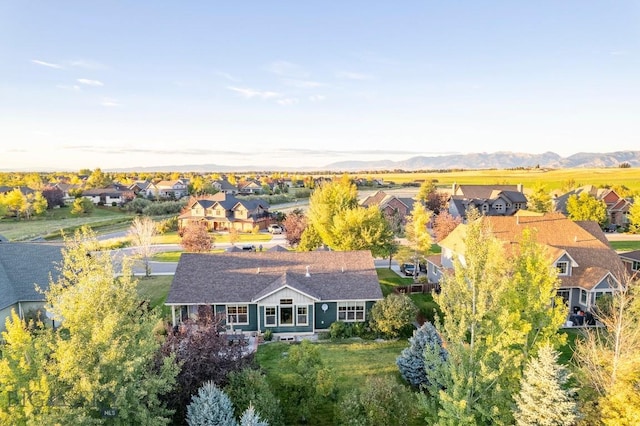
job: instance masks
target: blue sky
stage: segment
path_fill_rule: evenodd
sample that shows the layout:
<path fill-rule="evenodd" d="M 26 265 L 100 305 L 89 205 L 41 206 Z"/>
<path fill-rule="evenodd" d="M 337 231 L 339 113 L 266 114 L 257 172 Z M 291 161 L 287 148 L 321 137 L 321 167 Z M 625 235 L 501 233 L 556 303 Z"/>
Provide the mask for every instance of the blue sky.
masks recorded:
<path fill-rule="evenodd" d="M 636 1 L 402 1 L 182 1 L 63 1 L 0 1 L 0 170 L 58 170 L 200 164 L 320 167 L 336 161 L 388 159 L 403 160 L 418 155 L 507 151 L 537 153 L 552 151 L 564 156 L 579 152 L 605 152 L 640 149 L 640 3 Z"/>

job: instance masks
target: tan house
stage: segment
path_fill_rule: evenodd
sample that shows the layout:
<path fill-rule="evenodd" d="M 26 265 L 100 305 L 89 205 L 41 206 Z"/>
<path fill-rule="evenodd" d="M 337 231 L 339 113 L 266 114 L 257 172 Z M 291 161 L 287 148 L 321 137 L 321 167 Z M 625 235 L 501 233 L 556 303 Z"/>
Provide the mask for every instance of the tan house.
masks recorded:
<path fill-rule="evenodd" d="M 448 201 L 448 212 L 454 217 L 460 217 L 466 220 L 466 212 L 469 207 L 473 206 L 482 214 L 486 216 L 509 216 L 514 214 L 520 210 L 526 209 L 528 200 L 525 195 L 521 184 L 515 185 L 461 185 L 454 183 L 451 190 L 451 194 Z"/>
<path fill-rule="evenodd" d="M 265 229 L 269 223 L 269 204 L 262 200 L 246 200 L 237 198 L 229 194 L 219 192 L 214 195 L 198 198 L 194 198 L 189 201 L 185 210 L 178 218 L 180 228 L 185 227 L 188 223 L 196 221 L 206 223 L 209 230 L 228 230 L 233 228 L 245 232 L 251 232 L 256 225 L 260 229 Z"/>
<path fill-rule="evenodd" d="M 164 180 L 159 182 L 155 185 L 158 193 L 158 197 L 163 198 L 175 199 L 177 200 L 183 197 L 188 195 L 188 186 L 186 182 L 180 179 L 175 180 L 171 181 Z"/>
<path fill-rule="evenodd" d="M 534 230 L 538 242 L 546 247 L 549 257 L 550 266 L 557 270 L 560 283 L 558 293 L 572 309 L 581 309 L 587 313 L 599 296 L 611 293 L 620 286 L 624 275 L 624 268 L 619 256 L 612 248 L 598 224 L 592 221 L 575 222 L 560 213 L 549 213 L 542 215 L 488 216 L 482 218 L 494 236 L 503 242 L 506 248 L 518 243 L 524 229 Z M 430 281 L 439 282 L 443 273 L 453 268 L 455 258 L 464 258 L 466 232 L 468 225 L 461 224 L 448 236 L 438 243 L 442 249 L 439 257 L 432 256 L 428 259 L 427 274 Z"/>

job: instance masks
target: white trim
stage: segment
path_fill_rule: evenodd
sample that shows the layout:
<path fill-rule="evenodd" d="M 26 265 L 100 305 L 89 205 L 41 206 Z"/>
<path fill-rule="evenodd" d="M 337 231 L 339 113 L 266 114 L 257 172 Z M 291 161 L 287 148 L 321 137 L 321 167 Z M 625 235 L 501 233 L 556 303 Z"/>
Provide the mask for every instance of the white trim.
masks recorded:
<path fill-rule="evenodd" d="M 249 325 L 249 304 L 225 304 L 225 317 L 227 324 L 238 325 Z M 228 311 L 229 307 L 236 307 L 236 313 L 231 315 L 235 315 L 236 318 L 239 319 L 240 315 L 246 315 L 246 322 L 240 321 L 229 321 L 229 313 Z M 239 308 L 243 306 L 246 310 L 246 314 L 242 314 L 237 312 L 237 308 Z"/>
<path fill-rule="evenodd" d="M 317 302 L 322 300 L 314 296 L 312 296 L 298 289 L 287 284 L 284 285 L 263 296 L 257 299 L 252 299 L 251 303 L 258 303 L 262 300 L 284 289 L 288 289 L 293 291 L 304 296 Z"/>

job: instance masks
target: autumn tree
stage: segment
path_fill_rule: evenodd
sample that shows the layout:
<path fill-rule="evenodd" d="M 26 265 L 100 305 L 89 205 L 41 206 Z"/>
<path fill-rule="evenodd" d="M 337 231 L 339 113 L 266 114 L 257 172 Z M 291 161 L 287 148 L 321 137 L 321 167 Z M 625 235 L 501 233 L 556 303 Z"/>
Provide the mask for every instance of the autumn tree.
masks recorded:
<path fill-rule="evenodd" d="M 229 230 L 228 233 L 229 244 L 234 245 L 240 241 L 240 233 L 238 229 L 232 226 Z"/>
<path fill-rule="evenodd" d="M 433 230 L 435 237 L 436 241 L 441 241 L 453 231 L 462 221 L 462 217 L 454 217 L 447 211 L 442 211 L 435 217 L 434 222 Z"/>
<path fill-rule="evenodd" d="M 430 383 L 426 405 L 434 423 L 441 424 L 513 424 L 514 395 L 518 390 L 523 367 L 529 357 L 535 355 L 539 346 L 555 339 L 566 314 L 566 308 L 560 299 L 554 300 L 558 284 L 556 273 L 549 268 L 549 257 L 530 235 L 523 235 L 518 248 L 507 256 L 501 244 L 484 224 L 482 217 L 465 226 L 465 249 L 454 260 L 454 270 L 443 276 L 440 295 L 434 295 L 445 320 L 436 324 L 448 353 L 447 363 L 441 368 L 427 371 Z"/>
<path fill-rule="evenodd" d="M 404 294 L 390 293 L 383 299 L 375 303 L 371 310 L 370 317 L 370 325 L 372 330 L 387 338 L 396 338 L 405 335 L 410 335 L 413 328 L 413 324 L 416 320 L 418 309 L 413 300 Z"/>
<path fill-rule="evenodd" d="M 285 238 L 291 247 L 296 247 L 300 242 L 302 234 L 307 226 L 307 221 L 303 211 L 300 209 L 294 209 L 292 212 L 288 213 L 282 222 L 285 230 Z"/>
<path fill-rule="evenodd" d="M 425 180 L 421 185 L 415 199 L 420 202 L 430 211 L 437 215 L 446 209 L 448 195 L 444 193 L 439 192 L 433 180 Z"/>
<path fill-rule="evenodd" d="M 527 195 L 527 210 L 535 212 L 544 213 L 551 212 L 552 208 L 552 203 L 551 196 L 549 192 L 545 186 L 538 184 L 533 188 L 533 192 Z"/>
<path fill-rule="evenodd" d="M 2 203 L 7 209 L 7 210 L 18 218 L 20 217 L 20 213 L 26 201 L 25 195 L 21 192 L 19 188 L 15 188 L 2 196 Z"/>
<path fill-rule="evenodd" d="M 213 238 L 208 231 L 205 223 L 192 221 L 187 224 L 182 230 L 182 235 L 181 244 L 184 249 L 189 252 L 194 252 L 198 253 L 207 252 L 211 250 L 213 246 Z"/>
<path fill-rule="evenodd" d="M 574 221 L 594 221 L 602 225 L 607 221 L 607 210 L 604 201 L 596 199 L 595 197 L 586 192 L 582 192 L 578 195 L 571 195 L 567 201 L 566 208 L 569 218 Z"/>
<path fill-rule="evenodd" d="M 629 229 L 631 233 L 640 234 L 640 195 L 633 198 L 633 203 L 630 208 L 628 216 L 629 222 Z"/>
<path fill-rule="evenodd" d="M 89 176 L 86 181 L 85 188 L 103 188 L 113 183 L 112 179 L 99 168 L 95 168 Z"/>
<path fill-rule="evenodd" d="M 430 253 L 432 245 L 432 238 L 428 226 L 431 220 L 432 213 L 426 209 L 422 203 L 415 202 L 405 228 L 406 232 L 406 237 L 410 244 L 414 252 L 414 260 L 416 275 L 419 269 L 418 266 L 419 261 L 425 258 Z"/>
<path fill-rule="evenodd" d="M 155 251 L 153 245 L 153 239 L 156 234 L 156 224 L 149 216 L 139 217 L 140 216 L 134 218 L 129 229 L 128 235 L 134 247 L 134 252 L 143 262 L 145 270 L 145 276 L 149 277 L 151 274 L 150 260 Z"/>
<path fill-rule="evenodd" d="M 579 368 L 579 378 L 583 386 L 580 390 L 583 402 L 582 410 L 589 419 L 607 425 L 635 425 L 640 424 L 640 360 L 640 300 L 638 282 L 627 279 L 625 283 L 618 286 L 613 296 L 605 300 L 605 304 L 598 304 L 593 314 L 602 327 L 584 329 L 584 339 L 577 339 L 574 358 Z"/>
<path fill-rule="evenodd" d="M 185 321 L 175 330 L 167 330 L 167 336 L 161 347 L 160 352 L 164 358 L 172 361 L 179 370 L 177 377 L 177 385 L 172 393 L 168 394 L 163 397 L 169 407 L 174 410 L 174 424 L 182 424 L 185 417 L 185 409 L 190 399 L 205 382 L 212 381 L 223 388 L 227 383 L 229 374 L 235 371 L 239 371 L 248 366 L 252 361 L 252 355 L 244 355 L 245 343 L 230 345 L 224 332 L 224 318 L 214 315 L 210 306 L 201 306 L 198 311 L 198 315 Z"/>
<path fill-rule="evenodd" d="M 59 279 L 50 283 L 46 296 L 48 310 L 57 323 L 61 323 L 49 345 L 51 351 L 47 368 L 51 386 L 62 405 L 49 413 L 46 424 L 95 424 L 100 421 L 100 408 L 112 408 L 116 410 L 115 421 L 124 424 L 166 424 L 170 413 L 160 401 L 160 396 L 172 390 L 178 368 L 171 357 L 157 363 L 160 341 L 153 331 L 160 318 L 158 311 L 146 309 L 140 305 L 136 290 L 137 284 L 131 273 L 130 262 L 123 262 L 121 275 L 117 276 L 109 253 L 91 251 L 97 244 L 95 234 L 87 228 L 81 228 L 70 238 L 66 238 Z"/>
<path fill-rule="evenodd" d="M 52 209 L 57 206 L 58 207 L 64 207 L 64 195 L 63 191 L 56 187 L 52 186 L 47 186 L 42 190 L 42 194 L 46 200 L 48 209 Z"/>
<path fill-rule="evenodd" d="M 95 206 L 91 200 L 87 198 L 83 197 L 79 197 L 74 200 L 70 213 L 73 215 L 81 215 L 90 214 L 93 210 Z"/>

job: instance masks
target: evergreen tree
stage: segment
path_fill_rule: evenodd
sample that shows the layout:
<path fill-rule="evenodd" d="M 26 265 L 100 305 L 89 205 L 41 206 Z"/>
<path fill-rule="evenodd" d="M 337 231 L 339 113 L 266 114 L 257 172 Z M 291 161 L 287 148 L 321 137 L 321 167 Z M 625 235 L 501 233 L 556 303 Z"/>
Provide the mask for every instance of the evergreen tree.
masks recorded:
<path fill-rule="evenodd" d="M 442 364 L 447 358 L 446 350 L 442 347 L 442 340 L 433 324 L 429 322 L 425 322 L 420 328 L 414 331 L 413 336 L 409 340 L 409 346 L 402 351 L 396 362 L 402 376 L 408 383 L 417 388 L 427 387 L 431 385 L 426 370 L 436 368 L 436 366 L 425 363 L 425 350 L 427 347 L 432 351 L 436 351 L 440 356 L 438 366 Z"/>
<path fill-rule="evenodd" d="M 567 426 L 574 425 L 578 418 L 577 406 L 574 389 L 567 388 L 567 383 L 571 375 L 565 366 L 558 364 L 559 353 L 550 346 L 546 345 L 540 348 L 537 356 L 529 360 L 525 368 L 521 382 L 521 390 L 515 397 L 517 407 L 514 414 L 517 426 Z"/>
<path fill-rule="evenodd" d="M 187 422 L 189 426 L 237 426 L 238 424 L 235 419 L 233 406 L 230 398 L 210 380 L 202 385 L 198 391 L 197 395 L 192 396 L 191 402 L 187 407 Z"/>
<path fill-rule="evenodd" d="M 240 417 L 244 411 L 253 406 L 260 414 L 262 418 L 272 426 L 279 426 L 283 424 L 282 412 L 280 403 L 266 377 L 261 371 L 250 368 L 241 369 L 243 370 L 231 372 L 228 377 L 228 383 L 224 389 L 233 402 L 235 409 L 235 416 Z"/>
<path fill-rule="evenodd" d="M 268 422 L 262 420 L 251 404 L 243 413 L 240 419 L 240 426 L 269 426 Z"/>

